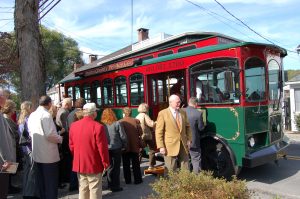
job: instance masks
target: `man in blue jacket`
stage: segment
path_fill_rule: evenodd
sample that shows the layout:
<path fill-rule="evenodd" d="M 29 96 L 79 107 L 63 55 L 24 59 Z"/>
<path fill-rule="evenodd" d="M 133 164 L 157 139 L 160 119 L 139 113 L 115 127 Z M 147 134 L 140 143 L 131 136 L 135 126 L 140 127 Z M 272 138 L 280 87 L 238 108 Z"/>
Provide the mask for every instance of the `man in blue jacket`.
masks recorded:
<path fill-rule="evenodd" d="M 200 138 L 201 132 L 204 128 L 202 112 L 201 112 L 196 109 L 197 105 L 197 98 L 193 97 L 192 96 L 189 100 L 188 106 L 186 109 L 186 111 L 192 133 L 192 142 L 190 148 L 190 153 L 193 170 L 194 173 L 199 173 L 201 170 L 201 151 Z"/>

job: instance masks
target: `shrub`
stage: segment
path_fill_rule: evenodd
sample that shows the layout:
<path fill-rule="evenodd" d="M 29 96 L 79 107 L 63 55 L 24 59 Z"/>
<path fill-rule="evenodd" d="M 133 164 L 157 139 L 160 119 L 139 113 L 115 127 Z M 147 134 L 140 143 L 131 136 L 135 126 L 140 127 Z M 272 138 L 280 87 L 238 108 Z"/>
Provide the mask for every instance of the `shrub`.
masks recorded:
<path fill-rule="evenodd" d="M 295 116 L 295 121 L 298 131 L 300 131 L 300 114 L 299 114 Z"/>
<path fill-rule="evenodd" d="M 233 199 L 233 198 L 244 199 L 250 199 L 250 193 L 246 186 L 246 182 L 239 180 L 235 177 L 230 181 L 226 181 L 225 179 L 215 178 L 213 177 L 211 172 L 202 172 L 197 175 L 185 170 L 178 172 L 170 172 L 168 178 L 161 178 L 152 184 L 151 185 L 156 194 L 149 195 L 148 199 L 206 199 L 224 199 L 228 198 Z"/>

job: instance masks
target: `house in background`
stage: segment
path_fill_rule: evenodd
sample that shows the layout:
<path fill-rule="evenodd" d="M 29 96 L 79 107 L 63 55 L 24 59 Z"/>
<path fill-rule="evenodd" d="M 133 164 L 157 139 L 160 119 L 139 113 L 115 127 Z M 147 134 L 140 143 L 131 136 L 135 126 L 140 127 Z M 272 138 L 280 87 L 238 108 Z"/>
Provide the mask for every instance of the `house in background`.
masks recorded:
<path fill-rule="evenodd" d="M 48 96 L 52 99 L 54 105 L 56 105 L 60 103 L 62 99 L 61 100 L 61 96 L 64 96 L 64 87 L 62 86 L 59 87 L 59 84 L 56 84 L 55 86 L 51 88 L 46 92 Z M 60 91 L 60 96 L 59 94 Z"/>
<path fill-rule="evenodd" d="M 287 119 L 285 123 L 286 129 L 289 129 L 288 126 L 290 126 L 292 131 L 300 131 L 300 129 L 297 128 L 295 121 L 295 117 L 300 114 L 300 75 L 298 75 L 286 82 L 285 83 L 284 91 L 285 95 L 286 102 L 290 102 L 285 105 L 289 109 L 285 111 L 285 112 Z"/>

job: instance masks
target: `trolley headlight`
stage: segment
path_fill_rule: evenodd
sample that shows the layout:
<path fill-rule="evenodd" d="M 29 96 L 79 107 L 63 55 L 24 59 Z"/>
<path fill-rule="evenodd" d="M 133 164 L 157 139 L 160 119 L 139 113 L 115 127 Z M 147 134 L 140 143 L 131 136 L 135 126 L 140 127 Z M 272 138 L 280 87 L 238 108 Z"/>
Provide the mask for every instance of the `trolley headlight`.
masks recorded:
<path fill-rule="evenodd" d="M 248 138 L 248 146 L 250 147 L 254 147 L 255 143 L 255 140 L 252 136 Z"/>

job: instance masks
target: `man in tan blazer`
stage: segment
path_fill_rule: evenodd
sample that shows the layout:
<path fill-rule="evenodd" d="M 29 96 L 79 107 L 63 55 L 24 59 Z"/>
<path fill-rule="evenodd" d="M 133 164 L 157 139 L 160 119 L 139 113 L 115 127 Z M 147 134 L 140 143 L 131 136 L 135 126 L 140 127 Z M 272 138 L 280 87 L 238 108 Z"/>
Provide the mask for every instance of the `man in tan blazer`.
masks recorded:
<path fill-rule="evenodd" d="M 181 102 L 179 96 L 175 95 L 171 95 L 169 98 L 169 107 L 159 112 L 155 131 L 156 135 L 156 141 L 157 147 L 164 156 L 165 165 L 167 170 L 175 171 L 177 168 L 177 159 L 179 162 L 181 169 L 189 169 L 189 160 L 188 156 L 189 152 L 189 147 L 191 143 L 192 137 L 190 126 L 186 113 L 186 112 L 180 109 L 180 104 Z"/>

